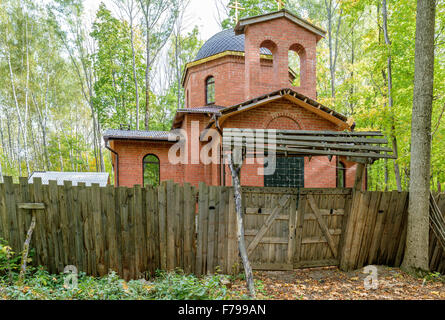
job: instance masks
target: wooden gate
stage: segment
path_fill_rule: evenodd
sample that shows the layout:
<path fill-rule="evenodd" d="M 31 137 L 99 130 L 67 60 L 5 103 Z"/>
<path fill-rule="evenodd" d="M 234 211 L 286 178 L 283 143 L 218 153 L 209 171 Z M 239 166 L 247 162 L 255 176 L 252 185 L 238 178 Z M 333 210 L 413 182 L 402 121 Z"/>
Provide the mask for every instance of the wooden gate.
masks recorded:
<path fill-rule="evenodd" d="M 248 255 L 253 268 L 257 270 L 291 270 L 295 268 L 314 267 L 339 265 L 339 248 L 345 217 L 351 201 L 351 189 L 309 189 L 287 188 L 265 188 L 243 187 L 243 203 L 245 215 L 245 232 Z"/>
<path fill-rule="evenodd" d="M 247 187 L 243 187 L 243 201 L 245 216 L 245 235 L 248 254 L 253 269 L 260 270 L 293 270 L 293 257 L 295 249 L 295 234 L 296 212 L 298 196 L 298 188 L 279 188 L 267 187 L 261 188 Z"/>
<path fill-rule="evenodd" d="M 349 209 L 352 197 L 352 189 L 301 189 L 300 198 L 298 209 L 295 242 L 295 250 L 293 258 L 293 268 L 329 266 L 339 265 L 339 249 L 347 213 Z"/>

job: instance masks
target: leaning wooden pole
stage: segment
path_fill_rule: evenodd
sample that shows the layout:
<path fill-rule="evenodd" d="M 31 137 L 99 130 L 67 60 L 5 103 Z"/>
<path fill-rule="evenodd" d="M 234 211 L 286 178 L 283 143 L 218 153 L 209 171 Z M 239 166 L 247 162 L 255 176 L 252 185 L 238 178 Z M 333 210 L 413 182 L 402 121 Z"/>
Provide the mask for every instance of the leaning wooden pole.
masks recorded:
<path fill-rule="evenodd" d="M 242 163 L 242 159 L 239 164 L 235 164 L 233 158 L 230 153 L 228 156 L 228 162 L 232 177 L 232 184 L 234 188 L 235 207 L 237 216 L 237 234 L 239 249 L 243 264 L 248 289 L 251 297 L 255 298 L 256 296 L 254 284 L 253 275 L 252 269 L 248 257 L 247 250 L 245 242 L 245 238 L 243 218 L 242 209 L 242 202 L 240 180 L 239 176 Z"/>
<path fill-rule="evenodd" d="M 21 262 L 21 268 L 19 276 L 18 283 L 20 285 L 22 285 L 26 274 L 27 260 L 28 262 L 29 247 L 34 229 L 36 224 L 36 217 L 34 213 L 33 212 L 31 223 L 27 233 L 27 236 L 24 245 Z"/>

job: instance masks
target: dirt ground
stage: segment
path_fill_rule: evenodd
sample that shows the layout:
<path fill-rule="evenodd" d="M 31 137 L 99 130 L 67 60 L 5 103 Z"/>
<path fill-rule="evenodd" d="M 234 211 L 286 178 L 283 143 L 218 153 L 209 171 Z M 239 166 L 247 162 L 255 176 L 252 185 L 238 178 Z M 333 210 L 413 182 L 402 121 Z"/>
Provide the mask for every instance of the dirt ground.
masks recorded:
<path fill-rule="evenodd" d="M 254 278 L 259 286 L 258 299 L 303 300 L 366 300 L 370 299 L 387 300 L 409 300 L 414 299 L 445 300 L 445 278 L 440 278 L 434 275 L 427 278 L 417 278 L 405 273 L 399 269 L 382 266 L 377 266 L 377 276 L 378 282 L 366 282 L 371 285 L 377 285 L 377 288 L 365 288 L 365 278 L 369 276 L 363 269 L 350 272 L 343 272 L 335 267 L 304 269 L 292 271 L 280 271 L 254 272 Z M 237 280 L 232 283 L 232 292 L 239 294 L 246 294 L 245 281 Z"/>

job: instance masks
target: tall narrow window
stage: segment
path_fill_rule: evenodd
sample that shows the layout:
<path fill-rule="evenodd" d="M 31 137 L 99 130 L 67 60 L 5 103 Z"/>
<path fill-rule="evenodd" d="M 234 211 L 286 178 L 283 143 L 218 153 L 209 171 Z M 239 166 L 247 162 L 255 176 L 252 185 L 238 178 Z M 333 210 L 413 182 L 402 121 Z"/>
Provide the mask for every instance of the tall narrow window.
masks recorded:
<path fill-rule="evenodd" d="M 143 159 L 143 185 L 144 187 L 149 186 L 155 186 L 159 185 L 160 179 L 160 165 L 159 158 L 156 156 L 152 154 L 147 154 Z"/>
<path fill-rule="evenodd" d="M 215 81 L 213 76 L 211 76 L 206 79 L 206 104 L 214 104 L 215 102 Z"/>
<path fill-rule="evenodd" d="M 288 56 L 289 79 L 292 86 L 298 87 L 304 84 L 306 74 L 305 70 L 306 66 L 306 52 L 303 46 L 297 43 L 296 43 L 289 47 Z"/>
<path fill-rule="evenodd" d="M 346 186 L 346 168 L 343 162 L 338 162 L 337 169 L 337 187 L 340 188 L 345 188 Z"/>
<path fill-rule="evenodd" d="M 290 84 L 293 86 L 300 86 L 300 57 L 298 53 L 292 50 L 289 50 L 288 55 L 289 72 L 289 76 Z"/>

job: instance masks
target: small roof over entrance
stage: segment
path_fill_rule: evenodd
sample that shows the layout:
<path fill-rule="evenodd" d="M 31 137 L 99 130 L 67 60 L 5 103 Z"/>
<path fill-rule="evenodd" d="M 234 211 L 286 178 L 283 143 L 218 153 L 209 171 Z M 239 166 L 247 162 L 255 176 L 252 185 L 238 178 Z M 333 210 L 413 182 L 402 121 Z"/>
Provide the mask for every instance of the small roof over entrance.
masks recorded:
<path fill-rule="evenodd" d="M 58 185 L 63 185 L 65 181 L 71 181 L 73 186 L 77 186 L 79 182 L 80 183 L 85 183 L 86 186 L 90 186 L 93 184 L 98 184 L 101 186 L 107 186 L 109 177 L 109 174 L 105 172 L 65 172 L 48 171 L 44 172 L 33 172 L 29 178 L 27 183 L 33 183 L 33 179 L 37 177 L 42 178 L 42 184 L 48 184 L 50 180 L 56 180 Z"/>

